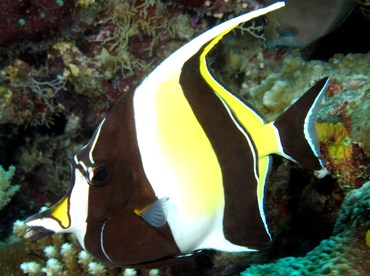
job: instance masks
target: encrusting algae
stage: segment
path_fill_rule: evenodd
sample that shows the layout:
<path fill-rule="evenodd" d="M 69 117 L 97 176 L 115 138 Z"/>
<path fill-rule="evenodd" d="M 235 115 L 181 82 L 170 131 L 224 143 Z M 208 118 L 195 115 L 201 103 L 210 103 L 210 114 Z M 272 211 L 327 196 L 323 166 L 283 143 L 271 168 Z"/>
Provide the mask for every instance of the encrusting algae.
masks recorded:
<path fill-rule="evenodd" d="M 336 168 L 335 172 L 336 176 L 342 180 L 347 183 L 354 183 L 360 174 L 360 168 L 357 173 L 355 172 L 357 167 L 353 162 L 356 158 L 355 154 L 358 154 L 358 145 L 352 144 L 351 140 L 350 135 L 345 127 L 342 123 L 317 123 L 316 125 L 318 138 L 322 145 L 321 150 L 323 155 L 326 157 L 327 165 L 330 168 Z M 353 166 L 353 169 L 349 170 L 348 169 L 349 166 Z"/>

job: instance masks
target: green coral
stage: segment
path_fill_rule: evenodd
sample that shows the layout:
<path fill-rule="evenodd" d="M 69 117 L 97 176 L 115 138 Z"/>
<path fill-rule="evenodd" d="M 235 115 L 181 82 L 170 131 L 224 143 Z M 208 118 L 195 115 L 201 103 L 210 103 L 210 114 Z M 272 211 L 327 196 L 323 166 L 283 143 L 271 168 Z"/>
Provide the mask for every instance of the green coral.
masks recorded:
<path fill-rule="evenodd" d="M 340 211 L 333 231 L 333 235 L 328 239 L 323 241 L 313 250 L 304 257 L 289 257 L 280 259 L 273 263 L 260 265 L 253 265 L 242 273 L 243 276 L 258 275 L 366 275 L 370 269 L 370 264 L 368 260 L 370 249 L 367 243 L 367 232 L 370 227 L 370 182 L 366 182 L 362 188 L 353 190 L 347 194 Z"/>
<path fill-rule="evenodd" d="M 0 164 L 0 211 L 8 204 L 13 196 L 19 189 L 19 185 L 13 185 L 11 184 L 15 171 L 16 170 L 14 166 L 9 166 L 9 168 L 7 172 Z"/>

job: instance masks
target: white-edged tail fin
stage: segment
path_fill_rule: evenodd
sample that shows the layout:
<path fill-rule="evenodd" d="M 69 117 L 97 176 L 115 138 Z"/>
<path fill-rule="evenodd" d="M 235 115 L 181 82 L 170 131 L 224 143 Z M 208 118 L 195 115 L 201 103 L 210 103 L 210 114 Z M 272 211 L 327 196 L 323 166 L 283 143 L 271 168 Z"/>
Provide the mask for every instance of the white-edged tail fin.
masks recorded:
<path fill-rule="evenodd" d="M 320 158 L 320 150 L 315 125 L 317 114 L 319 110 L 321 102 L 329 83 L 330 79 L 327 77 L 320 80 L 314 85 L 295 103 L 287 110 L 275 120 L 274 124 L 278 131 L 283 152 L 280 154 L 292 160 L 300 163 L 306 168 L 314 170 L 319 170 L 325 166 Z"/>

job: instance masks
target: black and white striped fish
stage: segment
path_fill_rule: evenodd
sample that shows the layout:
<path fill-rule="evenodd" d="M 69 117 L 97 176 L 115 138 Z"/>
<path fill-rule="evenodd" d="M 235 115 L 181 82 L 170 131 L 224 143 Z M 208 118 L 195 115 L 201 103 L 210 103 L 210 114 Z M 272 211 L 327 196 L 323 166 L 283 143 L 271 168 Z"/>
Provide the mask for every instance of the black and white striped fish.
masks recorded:
<path fill-rule="evenodd" d="M 47 233 L 69 232 L 75 234 L 83 247 L 95 257 L 111 265 L 127 267 L 150 267 L 163 266 L 175 263 L 187 254 L 206 248 L 233 252 L 257 250 L 269 246 L 271 239 L 264 212 L 264 190 L 271 154 L 279 154 L 291 160 L 299 162 L 311 169 L 320 169 L 322 165 L 320 160 L 314 124 L 318 106 L 328 84 L 327 78 L 321 80 L 274 122 L 267 123 L 251 108 L 220 84 L 208 70 L 207 55 L 223 36 L 238 25 L 283 6 L 283 1 L 245 14 L 221 24 L 199 36 L 175 52 L 162 63 L 134 90 L 124 96 L 101 122 L 90 141 L 74 156 L 72 164 L 73 170 L 71 184 L 64 198 L 52 208 L 29 218 L 26 223 L 30 228 L 28 237 L 37 238 Z"/>

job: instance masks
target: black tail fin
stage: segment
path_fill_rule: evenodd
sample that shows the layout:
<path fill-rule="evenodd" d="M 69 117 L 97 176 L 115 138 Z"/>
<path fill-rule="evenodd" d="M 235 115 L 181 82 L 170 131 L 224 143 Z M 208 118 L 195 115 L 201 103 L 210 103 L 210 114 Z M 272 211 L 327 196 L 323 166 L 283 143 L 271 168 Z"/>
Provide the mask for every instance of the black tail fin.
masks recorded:
<path fill-rule="evenodd" d="M 315 123 L 320 104 L 324 95 L 330 79 L 327 77 L 320 80 L 305 93 L 302 97 L 280 116 L 275 120 L 274 125 L 278 130 L 283 151 L 282 155 L 292 160 L 300 163 L 308 169 L 318 170 L 323 168 L 323 163 L 320 158 L 320 154 L 318 140 L 316 132 Z"/>

